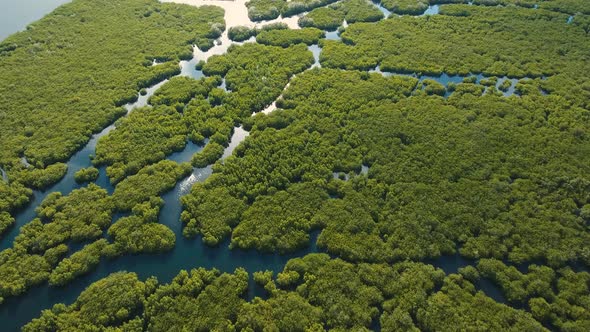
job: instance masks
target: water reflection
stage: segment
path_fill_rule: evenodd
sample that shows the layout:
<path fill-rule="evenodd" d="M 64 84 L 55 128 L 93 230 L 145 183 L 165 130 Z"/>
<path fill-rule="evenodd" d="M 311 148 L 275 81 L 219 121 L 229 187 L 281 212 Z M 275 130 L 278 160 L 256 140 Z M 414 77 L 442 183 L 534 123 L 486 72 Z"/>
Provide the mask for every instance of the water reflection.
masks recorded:
<path fill-rule="evenodd" d="M 439 5 L 430 5 L 425 11 L 421 16 L 435 15 L 439 14 Z"/>
<path fill-rule="evenodd" d="M 326 32 L 325 37 L 325 39 L 330 40 L 341 40 L 341 38 L 338 31 L 329 31 L 331 32 Z"/>
<path fill-rule="evenodd" d="M 321 65 L 319 61 L 321 50 L 321 48 L 316 44 L 308 46 L 308 50 L 311 52 L 312 52 L 314 59 L 314 63 L 311 68 L 315 68 L 316 67 L 320 68 L 321 66 Z"/>

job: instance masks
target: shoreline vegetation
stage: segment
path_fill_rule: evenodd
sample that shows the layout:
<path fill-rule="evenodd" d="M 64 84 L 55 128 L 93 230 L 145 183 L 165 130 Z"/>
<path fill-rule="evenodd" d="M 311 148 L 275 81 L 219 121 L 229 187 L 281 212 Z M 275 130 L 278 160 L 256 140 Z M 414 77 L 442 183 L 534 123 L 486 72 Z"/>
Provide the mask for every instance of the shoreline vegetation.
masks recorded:
<path fill-rule="evenodd" d="M 73 303 L 54 303 L 52 308 L 30 314 L 22 331 L 95 330 L 290 330 L 294 331 L 355 330 L 451 330 L 581 331 L 590 329 L 590 134 L 590 10 L 583 0 L 473 0 L 388 0 L 378 4 L 363 0 L 271 0 L 231 1 L 179 0 L 182 4 L 144 0 L 75 0 L 0 43 L 0 165 L 4 176 L 0 184 L 0 236 L 14 228 L 16 211 L 26 207 L 35 190 L 42 190 L 66 177 L 76 183 L 70 193 L 50 192 L 37 207 L 31 221 L 23 225 L 9 248 L 0 252 L 0 307 L 38 286 L 64 289 L 106 262 L 121 256 L 174 254 L 179 242 L 202 241 L 212 252 L 227 244 L 233 253 L 220 259 L 240 259 L 239 252 L 288 255 L 287 264 L 271 271 L 262 262 L 256 271 L 195 268 L 178 271 L 170 283 L 160 283 L 155 276 L 141 279 L 134 271 L 117 271 L 87 286 Z M 66 161 L 98 132 L 112 123 L 114 128 L 99 138 L 87 168 L 68 169 Z M 175 189 L 201 169 L 213 170 L 207 179 L 191 180 L 180 196 Z M 175 225 L 162 222 L 172 198 L 180 216 Z M 449 270 L 435 262 L 451 256 L 462 260 Z M 438 14 L 420 16 L 435 4 Z M 141 107 L 129 110 L 140 95 Z M 181 161 L 170 156 L 185 153 Z"/>
<path fill-rule="evenodd" d="M 223 27 L 223 9 L 212 6 L 198 8 L 174 4 L 162 4 L 156 1 L 138 0 L 114 4 L 107 1 L 98 1 L 93 4 L 83 1 L 74 1 L 57 9 L 42 19 L 29 25 L 26 31 L 17 33 L 0 42 L 0 100 L 2 119 L 0 123 L 0 163 L 13 184 L 21 183 L 34 188 L 44 188 L 62 178 L 66 171 L 61 164 L 88 142 L 91 135 L 98 132 L 127 112 L 121 106 L 136 99 L 140 89 L 178 73 L 178 60 L 192 56 L 192 43 L 203 44 L 205 40 L 217 38 L 218 27 Z M 19 161 L 23 155 L 31 165 L 27 168 Z M 153 59 L 166 63 L 158 66 L 151 66 Z M 103 30 L 104 24 L 109 24 L 110 31 Z M 46 84 L 46 80 L 51 80 L 53 84 Z"/>

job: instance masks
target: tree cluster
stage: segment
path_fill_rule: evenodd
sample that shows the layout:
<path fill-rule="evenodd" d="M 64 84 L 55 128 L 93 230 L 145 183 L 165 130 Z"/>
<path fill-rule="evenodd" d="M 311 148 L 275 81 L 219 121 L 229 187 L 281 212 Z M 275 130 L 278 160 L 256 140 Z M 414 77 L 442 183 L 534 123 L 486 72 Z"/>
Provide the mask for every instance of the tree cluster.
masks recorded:
<path fill-rule="evenodd" d="M 153 277 L 141 282 L 135 273 L 115 273 L 89 286 L 72 305 L 57 304 L 26 325 L 22 331 L 46 331 L 80 329 L 119 329 L 123 330 L 172 331 L 238 330 L 245 331 L 280 330 L 286 331 L 368 330 L 376 320 L 383 330 L 430 330 L 451 331 L 456 329 L 479 330 L 544 331 L 543 327 L 526 312 L 496 303 L 481 292 L 476 292 L 470 282 L 455 274 L 447 276 L 440 270 L 421 263 L 406 262 L 393 265 L 377 264 L 353 264 L 321 254 L 312 254 L 301 258 L 290 260 L 285 268 L 274 279 L 272 273 L 255 273 L 255 279 L 265 283 L 268 299 L 257 297 L 250 301 L 244 299 L 247 293 L 249 276 L 243 269 L 237 269 L 232 273 L 221 273 L 216 270 L 194 269 L 189 272 L 183 270 L 168 284 L 161 284 Z"/>

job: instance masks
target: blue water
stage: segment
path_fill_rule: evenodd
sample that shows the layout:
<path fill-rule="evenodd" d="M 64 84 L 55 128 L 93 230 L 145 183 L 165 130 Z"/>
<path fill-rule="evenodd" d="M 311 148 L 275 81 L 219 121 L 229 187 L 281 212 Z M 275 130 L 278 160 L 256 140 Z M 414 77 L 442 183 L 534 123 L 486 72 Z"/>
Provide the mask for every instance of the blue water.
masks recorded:
<path fill-rule="evenodd" d="M 72 303 L 83 289 L 92 283 L 117 271 L 135 271 L 142 279 L 155 276 L 162 282 L 169 282 L 182 269 L 189 270 L 196 267 L 215 268 L 225 272 L 232 272 L 240 266 L 251 272 L 266 270 L 281 271 L 289 259 L 317 251 L 315 244 L 318 232 L 314 233 L 310 240 L 310 245 L 307 249 L 291 255 L 265 254 L 252 250 L 229 250 L 229 239 L 214 248 L 206 246 L 200 238 L 190 239 L 183 238 L 180 217 L 182 210 L 180 197 L 188 194 L 194 183 L 206 180 L 212 174 L 212 167 L 197 168 L 186 178 L 178 182 L 174 189 L 162 195 L 165 203 L 160 213 L 160 222 L 174 231 L 176 238 L 176 245 L 169 253 L 157 254 L 126 255 L 112 260 L 103 258 L 98 267 L 90 273 L 77 279 L 63 288 L 53 288 L 45 284 L 31 289 L 21 296 L 7 299 L 0 307 L 0 320 L 3 331 L 17 330 L 23 325 L 40 314 L 41 310 L 49 308 L 56 303 Z M 18 228 L 33 218 L 35 208 L 49 192 L 60 191 L 65 194 L 81 187 L 73 179 L 73 175 L 77 169 L 90 166 L 89 155 L 93 153 L 98 139 L 115 127 L 111 126 L 92 138 L 87 146 L 74 155 L 68 163 L 68 174 L 58 183 L 45 192 L 37 192 L 31 206 L 17 216 L 18 226 L 12 229 L 2 242 L 3 249 L 10 246 L 14 238 L 18 233 Z M 184 150 L 169 155 L 168 159 L 181 163 L 190 161 L 194 153 L 200 151 L 203 147 L 189 141 Z M 250 133 L 236 126 L 229 144 L 225 150 L 222 158 L 227 158 L 233 151 Z M 112 192 L 113 188 L 110 184 L 102 167 L 97 183 Z M 137 102 L 137 106 L 143 105 L 156 88 L 150 88 L 147 95 Z M 260 291 L 253 287 L 248 296 L 261 295 Z M 71 248 L 81 248 L 83 244 L 77 244 Z M 116 215 L 115 221 L 123 215 Z"/>
<path fill-rule="evenodd" d="M 434 15 L 440 14 L 439 13 L 439 5 L 430 5 L 421 16 Z"/>
<path fill-rule="evenodd" d="M 325 37 L 325 39 L 330 40 L 341 40 L 341 38 L 337 30 L 335 31 L 326 32 Z"/>
<path fill-rule="evenodd" d="M 470 265 L 475 267 L 477 265 L 477 261 L 464 258 L 458 254 L 444 256 L 431 260 L 427 260 L 426 263 L 431 264 L 436 267 L 442 269 L 447 275 L 452 273 L 457 274 L 459 269 Z M 507 304 L 506 299 L 499 287 L 498 287 L 489 280 L 481 277 L 474 285 L 476 289 L 484 292 L 489 297 L 493 299 L 497 302 Z"/>
<path fill-rule="evenodd" d="M 480 83 L 482 79 L 487 78 L 482 74 L 469 74 L 464 76 L 460 75 L 448 75 L 446 72 L 438 76 L 426 75 L 422 75 L 401 73 L 383 72 L 378 66 L 374 69 L 368 71 L 374 73 L 379 73 L 387 77 L 396 75 L 399 76 L 407 76 L 417 78 L 421 82 L 426 79 L 430 79 L 435 81 L 447 87 L 451 84 L 457 84 L 462 83 L 464 79 L 474 76 L 476 78 L 475 83 Z M 515 91 L 516 84 L 518 83 L 519 79 L 502 76 L 504 77 L 499 77 L 495 86 L 498 91 L 499 91 L 506 97 L 514 95 Z M 511 85 L 507 91 L 503 91 L 499 90 L 500 85 L 507 80 L 511 81 Z M 452 93 L 448 91 L 445 96 L 446 98 Z M 545 77 L 540 78 L 545 81 L 546 77 Z"/>
<path fill-rule="evenodd" d="M 0 0 L 0 42 L 12 34 L 25 29 L 28 24 L 37 20 L 49 13 L 60 5 L 70 2 L 70 0 Z"/>
<path fill-rule="evenodd" d="M 392 13 L 392 12 L 385 8 L 381 3 L 381 2 L 378 3 L 373 1 L 371 2 L 383 13 L 385 18 L 389 18 Z"/>
<path fill-rule="evenodd" d="M 480 74 L 475 75 L 471 74 L 463 76 L 461 75 L 449 75 L 444 73 L 438 76 L 423 75 L 418 78 L 420 82 L 426 79 L 432 79 L 445 86 L 448 86 L 450 83 L 457 84 L 461 83 L 466 78 L 474 76 L 476 77 L 476 83 L 479 83 L 480 80 L 484 78 L 484 76 Z M 416 75 L 413 76 L 416 77 Z"/>
<path fill-rule="evenodd" d="M 97 142 L 102 137 L 108 134 L 111 130 L 115 129 L 115 125 L 111 124 L 99 133 L 92 136 L 86 146 L 72 156 L 72 157 L 67 163 L 68 169 L 66 174 L 62 180 L 50 187 L 44 190 L 34 190 L 32 200 L 26 209 L 20 211 L 15 215 L 16 223 L 0 240 L 0 251 L 11 247 L 14 239 L 18 234 L 20 227 L 32 220 L 36 215 L 35 210 L 50 192 L 61 192 L 64 196 L 68 194 L 73 190 L 85 186 L 85 184 L 78 184 L 74 179 L 74 174 L 80 169 L 92 166 L 90 155 L 94 155 Z M 138 94 L 138 99 L 135 103 L 124 105 L 129 112 L 135 107 L 139 107 L 146 106 L 149 98 L 166 80 L 146 89 L 148 94 L 142 96 Z M 114 189 L 107 177 L 103 166 L 100 170 L 99 177 L 95 183 L 106 189 L 111 194 Z"/>
<path fill-rule="evenodd" d="M 195 65 L 199 62 L 196 57 L 188 61 L 181 61 L 180 66 L 181 64 L 181 72 L 180 76 L 184 76 L 191 77 L 198 79 L 204 77 L 204 75 L 201 70 L 197 70 Z"/>
<path fill-rule="evenodd" d="M 321 51 L 321 48 L 316 44 L 308 46 L 308 50 L 311 52 L 312 52 L 314 59 L 314 63 L 311 68 L 320 67 L 321 67 L 319 60 Z"/>
<path fill-rule="evenodd" d="M 502 92 L 505 97 L 510 96 L 514 94 L 515 90 L 516 83 L 518 83 L 518 79 L 511 78 L 505 77 L 501 77 L 500 79 L 499 77 L 497 84 L 496 83 L 496 88 L 497 90 Z M 501 84 L 506 80 L 510 80 L 512 83 L 510 87 L 509 87 L 507 91 L 502 91 L 499 89 Z"/>
<path fill-rule="evenodd" d="M 257 251 L 229 250 L 229 239 L 214 248 L 206 246 L 200 238 L 190 239 L 183 238 L 180 217 L 182 210 L 180 198 L 189 193 L 194 183 L 204 181 L 213 173 L 210 165 L 204 168 L 195 168 L 191 174 L 177 183 L 174 189 L 162 195 L 164 205 L 160 213 L 160 222 L 170 228 L 176 235 L 176 245 L 170 252 L 159 254 L 126 255 L 112 260 L 103 258 L 98 267 L 89 273 L 76 279 L 64 288 L 53 288 L 45 284 L 31 289 L 21 296 L 7 299 L 0 307 L 1 331 L 17 330 L 23 325 L 40 314 L 41 310 L 50 308 L 56 303 L 72 303 L 83 289 L 92 283 L 117 271 L 134 271 L 143 279 L 154 275 L 162 282 L 169 282 L 182 269 L 188 270 L 196 267 L 215 268 L 225 272 L 232 272 L 240 266 L 251 272 L 266 270 L 281 271 L 289 259 L 317 251 L 315 244 L 319 232 L 314 232 L 310 238 L 310 247 L 291 255 L 263 254 Z M 65 195 L 82 186 L 74 181 L 74 175 L 79 169 L 91 166 L 90 156 L 94 154 L 97 141 L 115 128 L 114 123 L 91 138 L 85 147 L 72 156 L 68 163 L 67 175 L 60 181 L 44 191 L 35 191 L 32 201 L 27 208 L 16 215 L 16 225 L 0 240 L 0 251 L 10 247 L 21 226 L 31 221 L 35 216 L 35 209 L 50 192 L 58 191 Z M 190 161 L 194 153 L 198 152 L 204 147 L 188 141 L 183 150 L 171 154 L 166 158 L 180 163 Z M 223 152 L 222 159 L 229 157 L 237 146 L 250 134 L 241 127 L 235 127 L 228 146 Z M 194 66 L 198 61 L 196 55 L 191 61 L 180 61 L 181 71 L 180 75 L 200 79 L 204 74 Z M 146 89 L 146 95 L 139 95 L 136 102 L 124 106 L 131 113 L 134 108 L 148 105 L 148 100 L 167 80 Z M 106 175 L 105 167 L 101 167 L 96 183 L 112 194 L 114 189 Z M 263 295 L 260 289 L 251 286 L 248 296 Z M 71 245 L 72 251 L 81 248 L 84 243 Z M 124 215 L 116 214 L 113 218 L 114 222 Z M 319 47 L 315 53 L 319 56 Z"/>

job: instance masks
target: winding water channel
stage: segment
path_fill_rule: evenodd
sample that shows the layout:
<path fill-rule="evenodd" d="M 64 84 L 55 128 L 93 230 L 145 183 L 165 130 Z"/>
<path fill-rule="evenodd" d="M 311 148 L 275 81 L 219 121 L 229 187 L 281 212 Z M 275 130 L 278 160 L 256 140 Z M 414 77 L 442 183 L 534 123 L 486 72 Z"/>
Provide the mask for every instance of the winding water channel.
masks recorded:
<path fill-rule="evenodd" d="M 56 303 L 72 303 L 76 298 L 88 285 L 117 271 L 128 271 L 137 273 L 142 280 L 154 275 L 162 282 L 169 282 L 181 269 L 189 270 L 196 267 L 215 268 L 224 272 L 232 272 L 239 267 L 243 267 L 249 272 L 264 270 L 280 271 L 289 259 L 317 251 L 315 244 L 318 233 L 312 234 L 309 248 L 291 255 L 265 254 L 252 250 L 229 250 L 229 239 L 214 248 L 206 246 L 200 239 L 185 239 L 182 234 L 182 225 L 179 220 L 182 209 L 180 198 L 188 193 L 195 182 L 201 182 L 208 178 L 212 171 L 211 165 L 204 168 L 195 168 L 189 176 L 178 182 L 174 189 L 162 195 L 165 203 L 160 214 L 160 222 L 173 230 L 176 236 L 176 245 L 170 252 L 159 254 L 126 255 L 112 260 L 103 259 L 97 268 L 88 274 L 76 279 L 65 287 L 49 287 L 46 283 L 31 289 L 21 296 L 6 299 L 0 307 L 0 319 L 2 331 L 15 331 L 32 319 L 40 315 L 41 310 L 50 308 Z M 21 227 L 36 217 L 35 210 L 49 193 L 58 191 L 65 195 L 84 186 L 75 182 L 74 175 L 80 169 L 91 166 L 90 156 L 94 154 L 97 141 L 116 127 L 112 124 L 91 138 L 86 146 L 72 156 L 68 163 L 68 171 L 63 179 L 44 191 L 36 190 L 32 200 L 26 209 L 16 214 L 16 226 L 11 228 L 0 241 L 0 250 L 10 248 Z M 204 76 L 201 71 L 195 69 L 196 63 L 215 54 L 223 54 L 232 43 L 227 37 L 227 28 L 214 47 L 204 53 L 195 47 L 193 60 L 180 62 L 181 70 L 180 75 L 198 79 Z M 189 141 L 183 151 L 172 153 L 166 158 L 178 162 L 190 162 L 192 155 L 204 148 Z M 134 108 L 148 105 L 148 99 L 168 80 L 165 80 L 148 88 L 145 95 L 138 95 L 138 101 L 125 106 L 128 112 L 132 112 Z M 236 127 L 222 158 L 230 156 L 239 143 L 250 134 L 241 127 Z M 105 167 L 101 167 L 99 177 L 95 182 L 112 194 L 114 189 L 106 175 Z M 243 25 L 243 21 L 230 19 L 236 16 L 234 12 L 226 10 L 226 20 L 228 26 Z M 283 20 L 279 19 L 260 23 L 265 24 L 282 21 L 295 28 L 297 17 Z M 256 287 L 250 287 L 250 298 L 255 295 Z M 207 5 L 216 3 L 225 1 L 207 1 Z M 113 223 L 122 215 L 115 215 Z"/>
<path fill-rule="evenodd" d="M 103 259 L 97 268 L 88 274 L 77 278 L 65 287 L 49 287 L 47 283 L 29 290 L 21 296 L 6 299 L 0 307 L 1 331 L 15 331 L 26 323 L 40 314 L 41 310 L 50 308 L 56 303 L 72 303 L 83 289 L 92 283 L 116 271 L 129 271 L 137 273 L 142 280 L 155 275 L 160 282 L 168 282 L 182 269 L 190 269 L 198 267 L 215 268 L 225 272 L 232 272 L 240 266 L 251 272 L 266 270 L 280 271 L 289 259 L 317 251 L 316 242 L 318 231 L 312 234 L 308 248 L 291 255 L 263 254 L 257 251 L 233 250 L 228 249 L 229 239 L 214 248 L 204 245 L 200 238 L 194 239 L 185 239 L 182 234 L 182 225 L 179 219 L 182 209 L 180 198 L 188 193 L 194 183 L 206 180 L 212 174 L 212 167 L 195 168 L 189 176 L 177 183 L 174 189 L 162 195 L 165 203 L 160 214 L 160 222 L 170 228 L 176 234 L 176 245 L 170 252 L 159 254 L 126 255 L 112 260 Z M 94 154 L 97 141 L 116 127 L 112 124 L 91 138 L 86 146 L 72 156 L 68 163 L 67 175 L 60 181 L 44 191 L 34 191 L 33 199 L 27 208 L 16 214 L 16 225 L 0 240 L 0 250 L 10 248 L 21 227 L 35 218 L 35 210 L 49 193 L 58 191 L 65 195 L 82 186 L 74 181 L 74 174 L 80 169 L 91 166 L 90 156 Z M 285 22 L 292 28 L 296 28 L 297 17 L 270 21 L 255 24 L 248 19 L 243 0 L 233 2 L 223 1 L 182 0 L 178 1 L 195 5 L 210 4 L 219 5 L 226 9 L 226 20 L 227 28 L 239 25 L 260 25 L 276 22 Z M 228 38 L 226 29 L 216 45 L 205 53 L 194 48 L 194 58 L 189 61 L 180 61 L 181 75 L 198 79 L 203 77 L 203 72 L 194 68 L 197 62 L 208 59 L 212 55 L 225 53 L 232 43 Z M 429 262 L 449 273 L 456 273 L 459 268 L 473 263 L 457 255 L 437 259 Z M 203 147 L 189 141 L 184 150 L 171 154 L 166 158 L 178 162 L 189 162 L 193 154 L 200 151 Z M 241 127 L 235 127 L 229 146 L 225 149 L 222 159 L 230 156 L 239 143 L 250 134 Z M 148 105 L 149 97 L 167 81 L 163 81 L 147 89 L 147 94 L 139 95 L 136 102 L 125 106 L 129 113 L 135 108 Z M 95 183 L 112 193 L 114 189 L 106 175 L 105 167 L 100 167 L 100 176 Z M 488 283 L 482 283 L 479 287 L 496 300 L 504 302 L 503 298 L 496 288 Z M 314 55 L 315 62 L 312 67 L 320 67 L 319 58 L 321 50 L 318 45 L 313 45 L 308 48 Z M 461 82 L 463 77 L 444 76 L 433 78 L 446 85 L 450 82 Z M 338 32 L 329 32 L 326 38 L 339 39 Z M 250 287 L 249 298 L 258 295 L 255 287 Z M 275 102 L 262 112 L 268 113 L 276 109 Z M 429 14 L 436 14 L 438 8 L 429 8 Z M 381 10 L 389 16 L 389 11 L 378 5 Z M 6 181 L 4 171 L 0 169 L 2 176 Z M 121 216 L 115 215 L 113 223 Z M 66 1 L 54 1 L 58 4 Z M 363 166 L 363 173 L 368 170 Z M 426 76 L 419 79 L 431 78 Z"/>

